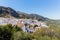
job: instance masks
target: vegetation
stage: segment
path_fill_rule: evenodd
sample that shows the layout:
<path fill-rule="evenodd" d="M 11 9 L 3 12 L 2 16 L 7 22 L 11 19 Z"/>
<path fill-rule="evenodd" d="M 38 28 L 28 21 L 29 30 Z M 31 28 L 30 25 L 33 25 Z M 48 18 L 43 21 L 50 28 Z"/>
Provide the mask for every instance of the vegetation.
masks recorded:
<path fill-rule="evenodd" d="M 22 29 L 16 26 L 12 26 L 11 24 L 9 24 L 2 26 L 1 24 L 0 27 L 0 40 L 60 40 L 60 28 L 57 27 L 56 29 L 53 25 L 51 28 L 51 26 L 48 28 L 42 28 L 33 33 L 26 33 L 22 31 Z"/>
<path fill-rule="evenodd" d="M 0 25 L 0 40 L 11 40 L 13 33 L 17 32 L 18 31 L 22 31 L 22 29 L 17 27 L 18 26 L 13 26 L 10 24 L 8 24 L 4 26 Z"/>

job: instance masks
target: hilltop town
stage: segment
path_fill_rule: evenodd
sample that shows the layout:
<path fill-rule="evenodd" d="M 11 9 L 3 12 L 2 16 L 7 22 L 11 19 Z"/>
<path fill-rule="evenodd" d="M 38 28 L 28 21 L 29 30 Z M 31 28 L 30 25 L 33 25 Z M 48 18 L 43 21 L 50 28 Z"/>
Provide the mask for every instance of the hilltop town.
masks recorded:
<path fill-rule="evenodd" d="M 24 32 L 34 32 L 42 27 L 43 28 L 47 28 L 48 27 L 46 23 L 41 21 L 30 19 L 20 19 L 12 18 L 14 19 L 10 18 L 6 18 L 0 17 L 0 25 L 7 25 L 8 24 L 17 25 L 17 26 L 22 28 Z"/>

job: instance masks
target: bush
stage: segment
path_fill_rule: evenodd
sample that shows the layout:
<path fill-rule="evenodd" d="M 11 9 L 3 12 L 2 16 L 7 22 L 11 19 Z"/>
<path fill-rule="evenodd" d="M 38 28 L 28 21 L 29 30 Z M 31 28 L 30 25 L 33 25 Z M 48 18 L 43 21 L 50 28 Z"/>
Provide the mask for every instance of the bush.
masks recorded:
<path fill-rule="evenodd" d="M 14 32 L 13 39 L 14 40 L 32 40 L 31 35 L 27 33 L 21 32 L 16 32 L 15 34 Z"/>
<path fill-rule="evenodd" d="M 0 26 L 0 40 L 10 40 L 12 35 L 11 31 L 6 27 Z"/>
<path fill-rule="evenodd" d="M 18 31 L 22 31 L 22 29 L 17 27 L 16 25 L 15 27 L 10 24 L 8 24 L 6 25 L 2 26 L 4 25 L 0 25 L 0 40 L 11 40 L 12 37 L 14 33 Z"/>

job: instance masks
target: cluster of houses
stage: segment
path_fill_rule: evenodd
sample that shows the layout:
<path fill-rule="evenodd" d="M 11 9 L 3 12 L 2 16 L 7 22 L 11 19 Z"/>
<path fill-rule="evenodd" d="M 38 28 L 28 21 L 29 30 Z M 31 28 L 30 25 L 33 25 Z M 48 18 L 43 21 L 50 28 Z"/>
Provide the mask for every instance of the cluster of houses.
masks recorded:
<path fill-rule="evenodd" d="M 9 18 L 4 18 L 0 17 L 0 25 L 4 25 L 8 24 L 17 25 L 19 27 L 21 27 L 24 32 L 30 32 L 30 33 L 34 32 L 42 27 L 45 28 L 47 28 L 48 27 L 46 23 L 41 21 L 29 19 L 17 19 L 13 18 L 15 19 Z"/>

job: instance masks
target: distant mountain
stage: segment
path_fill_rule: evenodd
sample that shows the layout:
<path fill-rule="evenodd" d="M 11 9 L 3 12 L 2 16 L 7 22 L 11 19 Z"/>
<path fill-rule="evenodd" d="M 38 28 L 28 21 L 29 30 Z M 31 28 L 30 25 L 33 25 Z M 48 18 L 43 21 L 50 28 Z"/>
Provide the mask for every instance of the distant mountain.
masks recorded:
<path fill-rule="evenodd" d="M 48 20 L 48 18 L 42 16 L 37 14 L 30 14 L 30 15 L 33 19 L 34 17 L 39 20 L 46 21 L 44 20 Z"/>
<path fill-rule="evenodd" d="M 16 12 L 19 14 L 19 18 L 27 18 L 28 19 L 32 17 L 28 14 L 23 12 L 18 11 L 20 12 Z"/>
<path fill-rule="evenodd" d="M 17 17 L 15 18 L 19 17 L 18 13 L 13 9 L 9 7 L 6 7 L 0 6 L 0 17 Z"/>
<path fill-rule="evenodd" d="M 40 20 L 43 21 L 48 20 L 48 18 L 41 16 L 37 14 L 29 14 L 22 12 L 18 12 L 18 13 L 20 17 L 20 18 L 24 18 L 31 19 L 29 18 L 34 19 L 36 19 L 40 21 Z"/>
<path fill-rule="evenodd" d="M 35 19 L 43 21 L 50 20 L 51 22 L 52 19 L 47 18 L 37 14 L 28 14 L 23 12 L 17 11 L 16 11 L 13 9 L 9 7 L 0 6 L 0 17 L 6 17 L 10 18 L 8 17 L 20 18 L 24 18 L 31 19 L 29 18 L 34 19 Z M 60 20 L 56 20 L 59 21 L 60 21 Z"/>
<path fill-rule="evenodd" d="M 17 18 L 24 18 L 31 19 L 29 18 L 33 19 L 42 20 L 43 21 L 47 19 L 47 18 L 44 17 L 36 14 L 29 14 L 22 12 L 18 11 L 20 12 L 17 12 L 13 9 L 9 7 L 0 6 L 0 17 L 5 17 L 12 18 L 10 17 Z"/>

